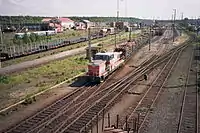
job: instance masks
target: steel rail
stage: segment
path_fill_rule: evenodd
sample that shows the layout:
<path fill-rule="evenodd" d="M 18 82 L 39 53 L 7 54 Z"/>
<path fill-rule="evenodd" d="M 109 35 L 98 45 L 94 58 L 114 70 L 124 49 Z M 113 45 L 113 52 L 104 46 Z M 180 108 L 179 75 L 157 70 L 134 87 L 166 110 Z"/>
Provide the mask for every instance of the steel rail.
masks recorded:
<path fill-rule="evenodd" d="M 37 127 L 39 125 L 43 122 L 48 120 L 48 118 L 56 115 L 64 108 L 63 104 L 65 104 L 69 103 L 68 106 L 72 100 L 73 100 L 74 95 L 75 96 L 80 94 L 78 93 L 82 93 L 83 89 L 85 86 L 84 86 L 80 88 L 79 88 L 68 94 L 54 103 L 50 105 L 38 112 L 32 116 L 27 118 L 21 122 L 19 124 L 15 125 L 9 129 L 8 129 L 2 132 L 11 133 L 17 131 L 15 132 L 22 130 L 23 132 L 27 132 L 27 131 L 31 130 L 31 128 Z M 87 82 L 86 86 L 88 85 L 90 84 L 88 83 Z M 59 107 L 59 111 L 58 109 Z"/>
<path fill-rule="evenodd" d="M 186 112 L 187 111 L 188 111 L 190 112 L 187 112 L 187 114 L 192 113 L 189 110 L 186 110 L 185 109 L 186 105 L 192 107 L 192 105 L 193 104 L 187 104 L 188 101 L 189 103 L 191 99 L 192 101 L 192 97 L 190 97 L 188 93 L 190 90 L 188 88 L 190 76 L 190 71 L 192 66 L 192 62 L 194 53 L 194 50 L 192 50 L 192 53 L 190 58 L 189 65 L 187 72 L 186 81 L 184 87 L 183 99 L 182 100 L 180 113 L 179 120 L 178 124 L 177 133 L 184 132 L 186 132 L 184 131 L 186 130 L 182 129 L 183 125 L 183 120 L 185 118 L 184 115 Z M 195 126 L 195 129 L 194 129 L 196 133 L 199 133 L 197 132 L 198 130 L 198 125 L 196 125 L 198 123 L 193 123 Z M 187 124 L 183 126 L 185 127 L 188 124 L 190 125 L 191 123 L 187 123 L 189 122 L 185 123 L 184 124 Z M 197 101 L 194 102 L 196 102 L 196 112 L 197 110 Z M 197 111 L 196 113 L 196 118 L 197 120 Z M 192 118 L 188 119 L 187 120 L 191 122 L 190 119 Z M 198 94 L 198 92 L 194 92 L 196 93 L 197 96 Z M 197 100 L 196 97 L 195 95 L 195 99 Z M 190 110 L 194 110 L 192 108 Z M 188 130 L 186 131 L 187 133 L 188 131 Z M 196 120 L 194 121 L 197 122 Z M 190 130 L 192 129 L 188 129 Z M 187 98 L 188 97 L 190 98 Z"/>
<path fill-rule="evenodd" d="M 123 90 L 125 90 L 128 86 L 135 81 L 137 78 L 135 80 L 132 79 L 128 81 L 129 82 L 128 85 L 127 85 L 127 83 L 125 85 L 127 85 L 126 87 L 124 87 L 124 85 L 123 85 L 123 88 L 120 87 L 119 89 L 121 90 L 120 93 L 118 93 L 118 96 L 119 96 L 119 94 L 121 94 L 123 92 Z M 140 74 L 138 78 L 142 76 L 142 74 L 146 73 L 147 71 L 144 70 L 143 68 L 143 71 L 142 71 L 143 73 L 142 73 L 141 75 Z M 66 129 L 69 127 L 73 124 L 67 126 L 62 132 L 64 132 L 65 129 Z M 77 118 L 77 119 L 74 120 L 74 122 L 79 119 L 78 118 L 81 118 L 79 117 Z M 151 69 L 155 67 L 155 65 L 151 67 Z M 85 112 L 83 113 L 84 114 Z M 115 98 L 117 98 L 115 97 Z M 134 75 L 135 76 L 135 75 Z M 125 89 L 124 88 L 125 88 Z M 106 106 L 107 107 L 107 106 Z M 88 109 L 89 110 L 89 109 Z M 101 111 L 100 111 L 101 112 Z M 72 122 L 73 123 L 73 122 Z M 89 122 L 90 123 L 90 122 Z M 88 125 L 88 124 L 87 125 Z"/>
<path fill-rule="evenodd" d="M 164 71 L 167 67 L 171 61 L 175 53 L 173 53 L 173 54 L 162 69 L 159 73 L 158 75 L 151 85 L 147 90 L 138 103 L 132 112 L 129 116 L 127 120 L 127 121 L 131 121 L 130 120 L 134 115 L 139 107 L 143 105 L 141 104 L 144 103 L 146 97 L 147 99 L 148 97 L 148 93 L 150 96 L 150 92 L 154 90 L 151 89 L 153 88 L 155 83 L 159 80 L 161 75 L 162 75 Z M 163 85 L 165 81 L 161 84 L 161 88 L 160 86 L 157 91 L 158 93 L 155 93 L 156 96 L 155 97 L 156 99 L 159 94 L 159 91 L 160 92 Z M 124 123 L 123 128 L 125 128 L 126 124 L 127 123 Z M 166 81 L 167 76 L 165 79 Z M 153 102 L 151 105 L 152 107 Z"/>
<path fill-rule="evenodd" d="M 167 75 L 158 92 L 156 95 L 155 100 L 154 98 L 153 102 L 150 107 L 151 108 L 154 106 L 157 100 L 164 88 L 163 88 L 165 84 L 171 73 L 178 61 L 178 59 L 179 59 L 181 54 L 184 49 L 184 47 L 180 52 L 179 54 L 178 52 L 178 57 L 177 55 L 176 59 L 172 65 L 172 66 L 167 74 Z M 139 133 L 141 130 L 141 129 L 146 121 L 147 118 L 150 112 L 151 111 L 148 111 L 145 116 L 144 119 L 140 125 L 138 131 Z"/>

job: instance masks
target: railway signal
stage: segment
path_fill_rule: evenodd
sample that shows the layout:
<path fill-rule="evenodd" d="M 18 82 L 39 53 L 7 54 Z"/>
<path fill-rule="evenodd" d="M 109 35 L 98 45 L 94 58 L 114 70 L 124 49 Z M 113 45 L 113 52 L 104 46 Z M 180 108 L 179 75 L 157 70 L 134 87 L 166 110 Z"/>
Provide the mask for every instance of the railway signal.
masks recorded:
<path fill-rule="evenodd" d="M 117 0 L 117 15 L 115 25 L 115 49 L 117 46 L 117 35 L 119 27 L 117 24 L 118 24 L 119 18 L 119 8 L 120 4 L 119 6 L 120 2 L 121 1 Z M 124 0 L 120 0 L 122 1 Z"/>

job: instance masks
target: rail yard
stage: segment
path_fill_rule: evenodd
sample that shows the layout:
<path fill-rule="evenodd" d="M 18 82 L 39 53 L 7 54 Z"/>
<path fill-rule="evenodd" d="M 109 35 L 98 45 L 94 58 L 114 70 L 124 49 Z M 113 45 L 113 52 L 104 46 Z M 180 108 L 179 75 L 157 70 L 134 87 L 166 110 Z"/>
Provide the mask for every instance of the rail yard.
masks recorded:
<path fill-rule="evenodd" d="M 111 15 L 109 11 L 113 9 L 113 2 L 107 1 L 89 1 L 80 2 L 70 1 L 66 2 L 62 1 L 57 2 L 50 0 L 47 2 L 35 0 L 34 3 L 26 1 L 0 1 L 0 12 L 3 9 L 4 14 L 0 13 L 0 133 L 200 133 L 200 51 L 200 18 L 195 17 L 189 18 L 187 16 L 192 16 L 186 7 L 184 13 L 180 11 L 182 3 L 189 5 L 183 2 L 173 3 L 173 6 L 180 9 L 173 9 L 173 14 L 168 14 L 172 7 L 164 2 L 158 6 L 153 2 L 146 1 L 145 4 L 138 1 L 132 2 L 128 0 L 116 0 L 117 13 L 115 17 L 103 17 Z M 18 16 L 4 15 L 5 14 L 16 14 L 23 13 Z M 194 6 L 199 5 L 191 0 L 190 4 Z M 131 17 L 134 15 L 141 17 L 139 18 Z M 140 12 L 139 7 L 145 9 Z M 152 20 L 151 15 L 155 15 Z M 120 11 L 125 10 L 124 14 Z M 42 16 L 36 16 L 37 13 Z M 197 15 L 193 10 L 193 14 Z M 62 16 L 54 16 L 59 14 Z M 7 8 L 10 8 L 8 13 Z M 181 15 L 179 19 L 179 12 Z"/>
<path fill-rule="evenodd" d="M 36 112 L 25 117 L 21 120 L 1 129 L 4 133 L 51 133 L 69 133 L 92 132 L 99 133 L 107 132 L 131 132 L 197 132 L 199 131 L 199 117 L 198 112 L 199 106 L 198 87 L 196 83 L 198 79 L 198 61 L 194 57 L 198 58 L 198 48 L 193 45 L 194 38 L 191 34 L 182 44 L 178 42 L 174 43 L 172 41 L 174 34 L 177 41 L 179 37 L 179 30 L 172 31 L 171 28 L 167 28 L 161 36 L 156 36 L 152 38 L 151 46 L 146 44 L 140 45 L 135 42 L 128 42 L 123 44 L 121 49 L 131 46 L 131 51 L 125 54 L 118 49 L 119 53 L 123 54 L 122 58 L 123 58 L 125 64 L 114 71 L 110 69 L 111 73 L 108 77 L 104 77 L 102 83 L 90 82 L 91 79 L 83 84 L 82 86 L 77 88 Z M 180 85 L 174 86 L 179 88 L 180 93 L 178 97 L 174 96 L 179 102 L 173 105 L 177 107 L 175 116 L 170 116 L 170 112 L 163 114 L 171 120 L 177 121 L 173 124 L 161 125 L 164 117 L 158 112 L 166 109 L 170 110 L 170 107 L 160 107 L 163 101 L 161 99 L 166 92 L 167 87 L 170 83 L 170 78 L 173 78 L 173 74 L 182 59 L 188 51 L 191 53 L 187 58 L 188 66 L 184 70 L 185 74 Z M 164 131 L 163 126 L 171 127 L 169 129 Z M 162 122 L 156 123 L 158 119 Z M 170 104 L 167 100 L 165 104 Z M 17 111 L 13 114 L 17 115 Z M 101 55 L 107 55 L 105 53 Z M 99 56 L 102 54 L 96 54 Z M 153 126 L 157 128 L 152 128 Z"/>

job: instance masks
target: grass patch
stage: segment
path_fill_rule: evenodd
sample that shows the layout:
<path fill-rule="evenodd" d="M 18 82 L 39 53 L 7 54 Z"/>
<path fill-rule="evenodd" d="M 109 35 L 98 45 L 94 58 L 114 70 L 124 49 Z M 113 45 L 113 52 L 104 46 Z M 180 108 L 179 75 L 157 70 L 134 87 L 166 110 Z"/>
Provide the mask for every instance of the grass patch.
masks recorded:
<path fill-rule="evenodd" d="M 66 59 L 58 61 L 55 61 L 46 65 L 40 66 L 42 67 L 35 68 L 22 72 L 18 74 L 12 74 L 8 76 L 2 76 L 0 77 L 1 81 L 1 89 L 8 90 L 22 90 L 25 88 L 31 88 L 32 90 L 33 91 L 28 90 L 26 94 L 25 92 L 22 99 L 28 99 L 26 95 L 33 94 L 43 91 L 48 88 L 54 85 L 64 81 L 81 73 L 86 71 L 88 61 L 82 56 L 73 56 L 75 57 L 70 57 Z"/>
<path fill-rule="evenodd" d="M 70 57 L 66 59 L 58 61 L 53 61 L 52 63 L 28 70 L 17 74 L 13 74 L 5 76 L 1 76 L 0 78 L 1 80 L 0 84 L 1 92 L 0 94 L 6 97 L 0 101 L 0 106 L 2 102 L 3 103 L 4 103 L 1 108 L 8 106 L 6 103 L 10 104 L 11 103 L 19 101 L 24 99 L 23 105 L 33 104 L 32 103 L 37 99 L 30 97 L 35 94 L 50 88 L 51 87 L 55 85 L 71 78 L 81 73 L 86 71 L 88 61 L 82 56 L 73 56 L 75 57 Z M 72 81 L 67 82 L 71 84 Z"/>

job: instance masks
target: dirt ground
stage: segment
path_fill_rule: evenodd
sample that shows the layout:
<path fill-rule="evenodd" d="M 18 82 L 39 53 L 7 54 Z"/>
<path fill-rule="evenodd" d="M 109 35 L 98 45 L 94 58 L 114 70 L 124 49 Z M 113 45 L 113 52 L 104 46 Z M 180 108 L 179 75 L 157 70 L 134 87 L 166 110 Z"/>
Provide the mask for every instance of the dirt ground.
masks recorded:
<path fill-rule="evenodd" d="M 10 127 L 12 125 L 24 119 L 40 110 L 63 96 L 77 88 L 75 87 L 69 87 L 68 84 L 65 84 L 60 87 L 52 90 L 44 94 L 37 98 L 35 103 L 33 103 L 30 105 L 26 106 L 22 106 L 22 107 L 15 110 L 9 114 L 6 114 L 6 118 L 5 116 L 0 116 L 0 131 L 4 128 Z M 134 56 L 124 67 L 120 72 L 121 74 L 119 75 L 125 75 L 132 70 L 136 68 L 129 66 L 137 66 L 142 62 L 147 59 L 151 56 L 157 51 L 160 51 L 160 49 L 162 49 L 164 50 L 167 45 L 159 45 L 158 43 L 154 43 L 152 44 L 151 45 L 151 51 L 148 50 L 148 45 L 147 45 L 144 47 L 137 53 Z M 137 87 L 140 88 L 141 86 Z M 163 52 L 159 52 L 161 53 Z"/>

